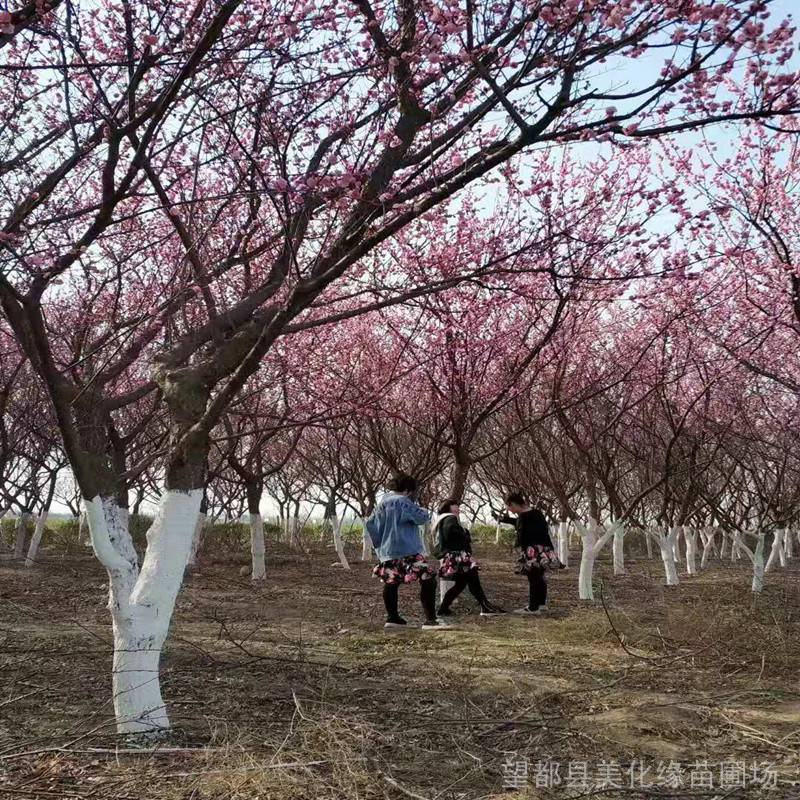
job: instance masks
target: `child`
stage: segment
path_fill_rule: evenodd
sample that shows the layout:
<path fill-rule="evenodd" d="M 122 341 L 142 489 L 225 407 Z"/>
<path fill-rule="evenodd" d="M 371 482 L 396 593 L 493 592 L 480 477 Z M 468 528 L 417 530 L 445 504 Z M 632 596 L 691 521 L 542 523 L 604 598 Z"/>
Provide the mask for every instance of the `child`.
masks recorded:
<path fill-rule="evenodd" d="M 407 623 L 399 614 L 399 585 L 420 580 L 420 599 L 425 615 L 423 630 L 437 630 L 451 627 L 436 617 L 436 584 L 435 577 L 422 553 L 423 545 L 418 526 L 430 522 L 430 514 L 412 499 L 418 488 L 417 480 L 409 476 L 402 475 L 389 482 L 389 490 L 365 525 L 380 561 L 372 573 L 384 583 L 383 594 L 387 615 L 386 628 L 406 627 Z"/>
<path fill-rule="evenodd" d="M 439 577 L 454 583 L 444 596 L 437 613 L 440 618 L 452 614 L 450 606 L 466 587 L 479 603 L 481 616 L 490 616 L 505 613 L 503 609 L 490 604 L 484 592 L 478 574 L 479 567 L 471 552 L 471 538 L 468 530 L 461 526 L 459 519 L 460 507 L 457 501 L 447 500 L 439 509 L 434 531 L 437 535 L 436 556 L 441 559 Z"/>
<path fill-rule="evenodd" d="M 530 506 L 525 496 L 519 492 L 512 492 L 504 499 L 509 513 L 515 514 L 516 518 L 503 515 L 496 518 L 501 522 L 516 525 L 516 540 L 515 545 L 521 549 L 521 554 L 518 560 L 518 572 L 527 576 L 529 584 L 529 604 L 515 613 L 534 615 L 540 615 L 547 599 L 547 583 L 546 574 L 548 570 L 564 568 L 556 554 L 549 533 L 547 521 L 541 511 Z"/>

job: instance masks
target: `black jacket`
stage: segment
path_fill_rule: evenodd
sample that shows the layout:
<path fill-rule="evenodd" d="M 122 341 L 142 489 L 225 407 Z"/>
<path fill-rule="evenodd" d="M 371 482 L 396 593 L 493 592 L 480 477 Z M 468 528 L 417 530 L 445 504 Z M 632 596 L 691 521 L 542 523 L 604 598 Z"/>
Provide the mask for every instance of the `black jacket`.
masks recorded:
<path fill-rule="evenodd" d="M 500 522 L 516 525 L 516 537 L 515 546 L 525 549 L 534 545 L 538 545 L 553 549 L 553 543 L 549 534 L 548 524 L 542 512 L 534 507 L 516 517 L 504 516 L 499 517 Z"/>
<path fill-rule="evenodd" d="M 437 526 L 437 552 L 443 554 L 449 552 L 458 552 L 463 551 L 471 554 L 471 537 L 469 531 L 460 525 L 458 518 L 454 515 L 447 515 Z"/>

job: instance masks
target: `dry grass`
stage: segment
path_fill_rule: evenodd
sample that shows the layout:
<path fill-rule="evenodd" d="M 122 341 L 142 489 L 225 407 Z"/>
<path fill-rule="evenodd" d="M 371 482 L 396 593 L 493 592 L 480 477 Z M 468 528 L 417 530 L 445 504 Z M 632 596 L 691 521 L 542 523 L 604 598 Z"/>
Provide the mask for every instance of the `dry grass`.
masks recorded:
<path fill-rule="evenodd" d="M 274 551 L 266 584 L 257 588 L 238 576 L 238 564 L 206 563 L 181 594 L 164 666 L 164 690 L 177 731 L 159 750 L 140 753 L 114 738 L 107 691 L 110 648 L 103 573 L 89 557 L 50 562 L 35 571 L 0 569 L 0 675 L 0 798 L 152 798 L 156 800 L 210 800 L 218 798 L 415 798 L 568 797 L 587 793 L 530 787 L 527 793 L 502 793 L 505 760 L 529 760 L 532 778 L 536 761 L 681 761 L 766 761 L 779 767 L 783 787 L 727 797 L 791 798 L 789 781 L 800 780 L 800 694 L 796 683 L 800 659 L 800 563 L 769 575 L 766 592 L 754 609 L 745 567 L 715 563 L 708 572 L 667 590 L 655 561 L 630 560 L 628 576 L 613 579 L 604 561 L 597 572 L 603 599 L 590 607 L 577 601 L 575 570 L 557 575 L 552 583 L 553 603 L 547 618 L 477 618 L 470 597 L 459 602 L 459 631 L 428 635 L 414 630 L 391 636 L 383 634 L 379 584 L 369 577 L 369 566 L 356 563 L 351 573 L 331 568 L 332 551 L 319 551 L 309 558 Z M 522 604 L 523 588 L 501 551 L 481 552 L 485 583 L 492 597 L 508 606 Z M 658 789 L 599 792 L 592 797 L 658 797 Z M 418 614 L 414 589 L 405 589 L 402 603 L 412 617 Z M 674 797 L 710 796 L 687 788 Z"/>

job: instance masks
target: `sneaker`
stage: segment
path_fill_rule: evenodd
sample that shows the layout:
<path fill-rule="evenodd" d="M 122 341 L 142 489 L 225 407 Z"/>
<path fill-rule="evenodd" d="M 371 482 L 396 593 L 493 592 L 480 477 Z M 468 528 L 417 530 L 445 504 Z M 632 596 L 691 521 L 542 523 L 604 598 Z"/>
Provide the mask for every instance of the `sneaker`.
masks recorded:
<path fill-rule="evenodd" d="M 385 622 L 384 628 L 398 628 L 407 627 L 408 623 L 405 619 L 398 617 L 397 618 L 389 619 Z"/>
<path fill-rule="evenodd" d="M 503 608 L 491 605 L 487 605 L 486 607 L 481 608 L 480 616 L 494 616 L 501 615 L 507 613 Z"/>
<path fill-rule="evenodd" d="M 437 619 L 436 621 L 426 621 L 421 627 L 422 630 L 442 630 L 451 629 L 455 627 L 444 620 Z"/>
<path fill-rule="evenodd" d="M 542 610 L 540 609 L 532 610 L 528 607 L 523 607 L 525 608 L 515 609 L 513 613 L 516 614 L 530 616 L 542 616 Z"/>

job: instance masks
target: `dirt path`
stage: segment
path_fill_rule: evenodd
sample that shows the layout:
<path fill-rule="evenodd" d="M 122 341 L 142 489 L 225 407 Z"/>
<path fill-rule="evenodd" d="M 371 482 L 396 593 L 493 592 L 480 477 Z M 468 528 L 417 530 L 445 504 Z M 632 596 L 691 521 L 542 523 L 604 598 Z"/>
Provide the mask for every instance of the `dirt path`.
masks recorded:
<path fill-rule="evenodd" d="M 205 564 L 182 591 L 164 662 L 164 692 L 179 733 L 156 754 L 97 752 L 128 747 L 114 739 L 109 710 L 110 633 L 107 620 L 104 574 L 90 558 L 51 561 L 35 571 L 0 569 L 0 797 L 188 798 L 483 798 L 503 795 L 526 797 L 708 797 L 787 798 L 799 795 L 800 707 L 800 564 L 769 575 L 766 593 L 754 610 L 745 569 L 722 564 L 672 589 L 663 588 L 657 562 L 629 561 L 629 576 L 613 579 L 605 561 L 598 566 L 603 601 L 587 607 L 578 601 L 575 570 L 557 575 L 551 585 L 552 605 L 546 618 L 478 618 L 470 597 L 459 601 L 456 632 L 383 634 L 379 585 L 359 562 L 350 573 L 332 567 L 332 550 L 308 558 L 273 552 L 266 585 L 255 587 L 239 575 L 238 564 Z M 485 583 L 493 598 L 510 608 L 523 603 L 523 587 L 501 552 L 481 552 Z M 418 614 L 415 589 L 404 588 L 402 605 L 411 618 Z"/>

